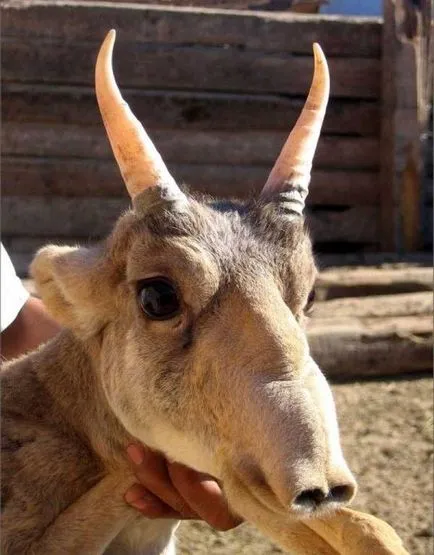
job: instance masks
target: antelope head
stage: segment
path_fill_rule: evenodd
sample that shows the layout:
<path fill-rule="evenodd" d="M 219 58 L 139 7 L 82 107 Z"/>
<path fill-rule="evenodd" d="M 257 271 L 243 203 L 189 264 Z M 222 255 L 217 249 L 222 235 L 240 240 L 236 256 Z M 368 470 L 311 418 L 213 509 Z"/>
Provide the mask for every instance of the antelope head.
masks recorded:
<path fill-rule="evenodd" d="M 172 459 L 209 474 L 221 482 L 232 509 L 259 526 L 272 517 L 287 522 L 347 503 L 354 495 L 356 485 L 342 454 L 334 405 L 329 386 L 310 354 L 302 322 L 311 299 L 316 272 L 310 240 L 303 216 L 312 162 L 328 100 L 329 78 L 326 60 L 319 45 L 314 44 L 314 77 L 307 101 L 258 199 L 247 202 L 196 199 L 181 192 L 150 139 L 121 96 L 112 71 L 112 52 L 116 33 L 111 30 L 102 45 L 96 65 L 96 93 L 104 125 L 132 202 L 132 209 L 121 217 L 109 239 L 95 249 L 73 249 L 39 254 L 50 258 L 64 297 L 51 310 L 85 342 L 97 337 L 98 374 L 109 406 L 128 433 Z"/>

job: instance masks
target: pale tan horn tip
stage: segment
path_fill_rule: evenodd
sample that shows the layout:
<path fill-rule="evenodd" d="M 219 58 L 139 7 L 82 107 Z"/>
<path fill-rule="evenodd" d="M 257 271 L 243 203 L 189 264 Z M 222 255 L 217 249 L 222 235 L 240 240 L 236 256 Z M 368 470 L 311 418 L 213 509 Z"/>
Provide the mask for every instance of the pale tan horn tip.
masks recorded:
<path fill-rule="evenodd" d="M 313 51 L 315 58 L 324 59 L 325 59 L 325 56 L 323 51 L 319 43 L 315 42 L 313 44 Z"/>
<path fill-rule="evenodd" d="M 116 31 L 112 28 L 107 34 L 104 39 L 101 46 L 98 54 L 97 59 L 95 70 L 96 83 L 97 87 L 97 96 L 98 94 L 98 90 L 104 74 L 108 71 L 110 73 L 111 66 L 111 62 L 116 35 Z"/>
<path fill-rule="evenodd" d="M 313 43 L 314 65 L 315 70 L 319 70 L 321 75 L 321 79 L 327 87 L 327 91 L 326 93 L 328 96 L 330 79 L 327 61 L 326 57 L 321 47 L 318 43 Z"/>
<path fill-rule="evenodd" d="M 99 54 L 98 58 L 103 58 L 106 60 L 110 61 L 112 56 L 115 41 L 116 37 L 116 31 L 112 28 L 107 34 L 103 41 L 102 45 L 101 45 Z"/>
<path fill-rule="evenodd" d="M 116 30 L 114 29 L 110 29 L 112 30 L 109 30 L 104 40 L 104 42 L 106 42 L 110 44 L 114 44 L 116 37 Z"/>

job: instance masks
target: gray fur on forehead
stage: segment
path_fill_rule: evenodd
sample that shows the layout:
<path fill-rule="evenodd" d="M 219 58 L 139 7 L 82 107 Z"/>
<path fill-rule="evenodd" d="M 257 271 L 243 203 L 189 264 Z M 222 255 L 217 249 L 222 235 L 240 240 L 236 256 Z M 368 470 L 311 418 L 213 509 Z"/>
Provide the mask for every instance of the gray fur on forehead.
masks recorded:
<path fill-rule="evenodd" d="M 208 199 L 195 199 L 190 197 L 188 203 L 182 205 L 178 211 L 163 207 L 142 216 L 132 211 L 127 212 L 118 222 L 108 241 L 110 257 L 118 273 L 119 280 L 123 279 L 126 261 L 131 245 L 139 239 L 140 243 L 149 241 L 161 252 L 176 239 L 191 240 L 198 244 L 210 254 L 220 273 L 220 287 L 230 283 L 236 283 L 245 287 L 254 287 L 260 275 L 274 281 L 281 291 L 291 309 L 297 312 L 303 307 L 315 278 L 316 270 L 309 236 L 303 217 L 291 217 L 277 204 L 258 201 L 216 201 Z"/>
<path fill-rule="evenodd" d="M 191 198 L 189 203 L 181 211 L 159 210 L 147 215 L 145 219 L 146 228 L 156 237 L 167 238 L 176 236 L 193 237 L 198 240 L 221 260 L 246 258 L 246 254 L 257 262 L 261 260 L 267 264 L 275 262 L 279 265 L 290 262 L 295 262 L 295 258 L 302 256 L 305 263 L 313 264 L 310 238 L 303 218 L 290 216 L 275 203 L 257 201 L 215 200 L 205 198 L 198 200 Z"/>

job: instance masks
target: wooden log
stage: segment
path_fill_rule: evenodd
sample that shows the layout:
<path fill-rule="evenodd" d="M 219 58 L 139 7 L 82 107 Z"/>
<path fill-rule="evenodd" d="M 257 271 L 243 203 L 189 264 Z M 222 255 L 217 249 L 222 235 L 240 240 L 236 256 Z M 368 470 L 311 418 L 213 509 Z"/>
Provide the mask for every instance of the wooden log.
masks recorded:
<path fill-rule="evenodd" d="M 422 251 L 410 253 L 382 252 L 368 252 L 330 253 L 322 253 L 317 256 L 317 262 L 319 267 L 323 270 L 333 267 L 338 267 L 345 269 L 353 268 L 357 266 L 380 266 L 384 268 L 392 267 L 396 268 L 403 267 L 403 265 L 424 266 L 432 266 L 432 253 L 426 251 Z"/>
<path fill-rule="evenodd" d="M 38 235 L 65 237 L 71 236 L 87 238 L 98 238 L 109 233 L 117 219 L 130 205 L 128 198 L 75 198 L 47 197 L 31 197 L 25 198 L 18 196 L 2 198 L 2 230 L 5 235 L 15 235 L 19 236 Z"/>
<path fill-rule="evenodd" d="M 362 296 L 419 292 L 424 291 L 432 292 L 433 284 L 433 267 L 403 267 L 395 268 L 358 268 L 345 271 L 333 269 L 325 270 L 319 274 L 316 286 L 319 300 L 333 299 L 345 297 L 358 297 Z"/>
<path fill-rule="evenodd" d="M 329 322 L 332 326 L 336 320 L 344 318 L 357 319 L 384 318 L 424 315 L 432 315 L 433 311 L 433 296 L 431 292 L 426 291 L 412 293 L 392 294 L 379 295 L 364 297 L 351 297 L 334 299 L 323 302 L 319 302 L 314 305 L 312 318 L 314 326 L 320 325 L 325 326 Z M 345 275 L 345 271 L 340 272 Z"/>
<path fill-rule="evenodd" d="M 397 250 L 399 241 L 398 200 L 398 193 L 395 175 L 395 132 L 394 113 L 396 108 L 395 67 L 394 51 L 395 47 L 394 12 L 393 3 L 387 0 L 384 4 L 384 16 L 383 43 L 384 47 L 382 69 L 381 136 L 381 163 L 380 170 L 381 190 L 380 194 L 381 202 L 381 250 Z"/>
<path fill-rule="evenodd" d="M 419 371 L 432 370 L 433 358 L 433 324 L 432 315 L 365 319 L 361 321 L 352 318 L 336 319 L 334 323 L 329 320 L 323 325 L 320 319 L 308 328 L 308 337 L 312 355 L 326 376 L 334 380 L 345 381 L 360 378 L 385 376 Z"/>
<path fill-rule="evenodd" d="M 264 93 L 284 93 L 290 95 L 306 95 L 311 82 L 313 62 L 313 56 L 294 56 L 290 54 L 234 49 L 222 47 L 171 46 L 125 42 L 120 39 L 117 44 L 114 59 L 114 68 L 120 87 L 145 88 L 163 88 Z M 2 82 L 69 84 L 92 86 L 94 81 L 94 65 L 99 46 L 91 43 L 74 43 L 64 40 L 57 42 L 23 41 L 21 36 L 16 38 L 6 37 L 2 38 Z M 381 61 L 374 58 L 337 58 L 329 58 L 329 65 L 332 78 L 332 95 L 347 98 L 379 98 Z"/>
<path fill-rule="evenodd" d="M 381 53 L 381 20 L 377 18 L 310 16 L 296 16 L 289 14 L 275 13 L 229 12 L 224 10 L 159 7 L 138 4 L 126 6 L 96 2 L 89 4 L 82 2 L 43 2 L 32 0 L 20 4 L 26 9 L 13 9 L 15 1 L 3 5 L 2 16 L 2 37 L 20 37 L 23 42 L 41 41 L 51 41 L 75 43 L 83 42 L 99 44 L 107 30 L 114 28 L 119 32 L 119 39 L 138 44 L 150 43 L 174 45 L 223 46 L 228 48 L 269 52 L 287 52 L 311 55 L 313 42 L 320 42 L 328 56 L 380 58 Z"/>
<path fill-rule="evenodd" d="M 395 52 L 396 75 L 397 99 L 395 116 L 396 150 L 395 165 L 400 193 L 400 218 L 402 234 L 402 244 L 405 250 L 414 251 L 422 248 L 422 227 L 421 223 L 423 195 L 422 188 L 423 164 L 421 145 L 421 134 L 427 130 L 428 113 L 427 109 L 428 105 L 432 101 L 432 97 L 425 97 L 422 80 L 423 61 L 421 48 L 422 44 L 422 24 L 420 10 L 412 3 L 401 1 L 396 2 L 396 19 L 398 24 L 395 30 L 398 46 Z"/>
<path fill-rule="evenodd" d="M 115 161 L 57 158 L 16 157 L 4 156 L 2 160 L 2 192 L 4 196 L 19 195 L 97 197 L 115 197 L 124 195 L 124 185 Z M 247 198 L 259 194 L 272 167 L 272 162 L 268 166 L 205 164 L 207 163 L 185 164 L 168 163 L 168 168 L 180 184 L 185 183 L 194 191 L 226 198 L 230 197 Z M 376 206 L 378 197 L 377 172 L 365 171 L 313 170 L 308 200 L 310 205 L 357 205 Z"/>
<path fill-rule="evenodd" d="M 123 95 L 140 121 L 150 128 L 206 130 L 281 130 L 288 132 L 293 127 L 304 105 L 304 98 L 291 98 L 275 95 L 256 95 L 228 93 L 212 93 L 196 91 L 138 90 L 122 88 Z M 11 83 L 3 83 L 2 96 L 2 120 L 4 124 L 9 122 L 32 123 L 67 124 L 87 126 L 100 125 L 101 119 L 97 106 L 93 87 L 51 86 L 36 84 L 31 85 Z M 323 134 L 370 136 L 378 136 L 380 127 L 379 104 L 375 101 L 332 98 L 328 105 L 323 127 Z"/>
<path fill-rule="evenodd" d="M 288 136 L 288 132 L 274 131 L 197 131 L 172 129 L 146 129 L 166 163 L 178 163 L 189 164 L 201 163 L 229 165 L 267 165 L 271 168 Z M 1 137 L 2 151 L 3 155 L 13 155 L 47 157 L 68 157 L 94 159 L 112 159 L 113 155 L 103 126 L 62 125 L 13 123 L 5 122 L 2 126 Z M 315 157 L 315 168 L 320 169 L 350 169 L 377 170 L 379 165 L 379 140 L 372 138 L 321 136 Z"/>
<path fill-rule="evenodd" d="M 319 250 L 327 243 L 335 243 L 361 245 L 372 247 L 378 242 L 378 211 L 376 206 L 354 206 L 343 210 L 328 210 L 324 208 L 317 209 L 314 207 L 307 211 L 307 226 L 311 230 L 313 239 Z"/>
<path fill-rule="evenodd" d="M 127 198 L 90 198 L 28 197 L 12 196 L 2 198 L 2 232 L 6 235 L 26 236 L 31 235 L 90 237 L 100 237 L 108 233 L 119 216 L 129 205 Z M 338 241 L 363 244 L 376 242 L 376 222 L 377 216 L 375 207 L 355 207 L 348 210 L 318 214 L 312 213 L 308 214 L 308 222 L 314 236 L 320 237 L 322 242 L 329 242 Z"/>
<path fill-rule="evenodd" d="M 166 6 L 170 8 L 175 6 L 191 8 L 192 7 L 198 7 L 207 9 L 212 8 L 222 10 L 259 10 L 282 11 L 288 11 L 298 13 L 318 13 L 320 5 L 325 3 L 327 0 L 241 0 L 153 0 L 153 6 Z M 127 4 L 143 3 L 142 0 L 104 0 L 105 2 L 114 3 L 118 5 Z M 28 5 L 30 0 L 7 0 L 7 5 Z M 87 2 L 94 5 L 96 0 L 69 0 L 69 4 Z M 50 4 L 60 4 L 59 0 L 51 0 Z"/>
<path fill-rule="evenodd" d="M 386 0 L 384 4 L 383 59 L 382 86 L 383 93 L 382 128 L 382 164 L 381 173 L 382 217 L 382 249 L 394 249 L 417 250 L 422 246 L 421 223 L 422 192 L 421 185 L 422 158 L 421 153 L 421 133 L 426 125 L 428 100 L 423 83 L 423 34 L 422 21 L 419 11 L 415 4 L 404 0 Z"/>

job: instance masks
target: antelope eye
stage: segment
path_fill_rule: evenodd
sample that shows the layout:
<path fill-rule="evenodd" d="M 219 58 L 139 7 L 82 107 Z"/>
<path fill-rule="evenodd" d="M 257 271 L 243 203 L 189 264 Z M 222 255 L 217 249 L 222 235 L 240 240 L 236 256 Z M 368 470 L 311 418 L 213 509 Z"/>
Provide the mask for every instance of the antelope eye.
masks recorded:
<path fill-rule="evenodd" d="M 309 314 L 312 310 L 316 295 L 315 289 L 312 289 L 308 297 L 306 305 L 304 309 L 305 314 Z"/>
<path fill-rule="evenodd" d="M 180 310 L 180 302 L 174 287 L 168 280 L 158 277 L 139 282 L 138 287 L 138 294 L 140 305 L 144 313 L 152 320 L 167 320 L 172 318 L 179 314 Z"/>

